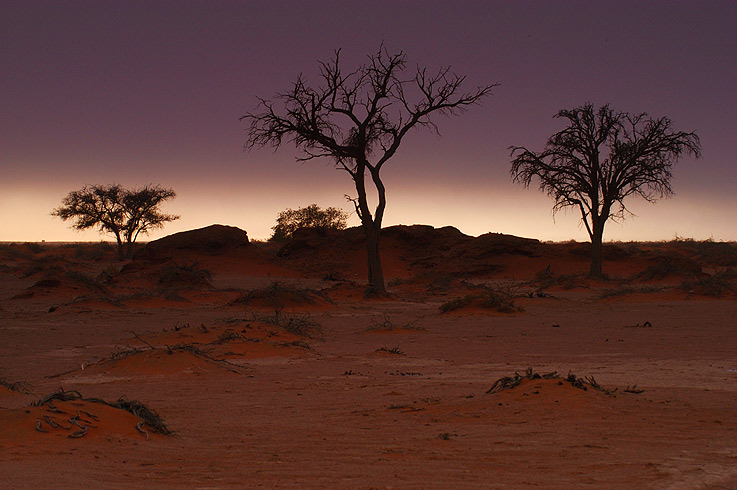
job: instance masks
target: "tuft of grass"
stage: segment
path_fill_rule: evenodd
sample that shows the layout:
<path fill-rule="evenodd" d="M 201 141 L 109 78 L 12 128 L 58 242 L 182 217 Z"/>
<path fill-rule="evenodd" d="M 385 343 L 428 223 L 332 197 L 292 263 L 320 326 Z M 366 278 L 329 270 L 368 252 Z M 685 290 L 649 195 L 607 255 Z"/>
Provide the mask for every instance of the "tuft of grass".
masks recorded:
<path fill-rule="evenodd" d="M 35 260 L 27 267 L 23 271 L 20 276 L 22 278 L 26 278 L 42 272 L 47 276 L 64 273 L 64 269 L 58 264 L 51 264 L 47 257 L 39 260 Z"/>
<path fill-rule="evenodd" d="M 608 289 L 604 291 L 599 295 L 599 299 L 604 299 L 632 294 L 641 293 L 650 293 L 661 292 L 665 288 L 653 286 L 637 287 L 630 285 L 623 285 L 613 289 Z"/>
<path fill-rule="evenodd" d="M 405 353 L 398 347 L 389 348 L 385 347 L 382 347 L 378 349 L 377 348 L 376 352 L 382 352 L 391 354 L 396 355 L 405 355 Z"/>
<path fill-rule="evenodd" d="M 195 262 L 188 266 L 186 265 L 170 264 L 161 269 L 159 273 L 159 284 L 168 287 L 211 287 L 210 281 L 212 276 L 208 270 L 199 268 L 199 263 Z"/>
<path fill-rule="evenodd" d="M 737 242 L 723 242 L 710 239 L 699 241 L 689 238 L 677 237 L 670 243 L 679 248 L 689 250 L 696 253 L 702 261 L 713 265 L 734 267 L 737 266 Z"/>
<path fill-rule="evenodd" d="M 464 295 L 466 296 L 456 298 L 448 301 L 444 303 L 440 306 L 440 312 L 445 313 L 459 309 L 469 304 L 474 300 L 475 296 L 471 295 Z"/>
<path fill-rule="evenodd" d="M 448 301 L 440 306 L 440 311 L 444 313 L 456 310 L 471 304 L 477 303 L 486 308 L 495 310 L 502 313 L 510 313 L 523 312 L 524 308 L 514 304 L 514 298 L 518 296 L 518 287 L 511 285 L 499 285 L 495 286 L 473 286 L 482 290 L 481 292 L 467 295 Z"/>
<path fill-rule="evenodd" d="M 727 268 L 712 275 L 706 276 L 691 276 L 686 278 L 681 285 L 681 288 L 687 291 L 707 296 L 720 297 L 732 293 L 737 293 L 737 270 L 731 268 Z"/>
<path fill-rule="evenodd" d="M 536 272 L 533 282 L 533 284 L 537 284 L 539 290 L 546 289 L 554 286 L 558 286 L 567 289 L 572 289 L 576 286 L 577 282 L 582 276 L 579 274 L 557 274 L 552 270 L 550 264 L 546 268 Z"/>
<path fill-rule="evenodd" d="M 365 331 L 386 330 L 390 331 L 395 330 L 416 330 L 420 331 L 425 330 L 424 328 L 415 326 L 418 320 L 411 321 L 406 323 L 396 324 L 390 319 L 389 315 L 385 314 L 384 315 L 382 320 L 371 319 L 371 325 Z"/>
<path fill-rule="evenodd" d="M 83 243 L 70 245 L 74 250 L 74 257 L 77 259 L 84 260 L 99 261 L 111 254 L 116 253 L 113 245 L 109 242 L 99 241 L 101 242 L 89 244 Z"/>
<path fill-rule="evenodd" d="M 660 279 L 664 278 L 670 275 L 694 275 L 702 272 L 702 266 L 695 261 L 686 257 L 674 256 L 666 256 L 659 257 L 649 266 L 643 272 L 636 276 L 637 279 L 645 280 Z"/>
<path fill-rule="evenodd" d="M 0 378 L 0 384 L 9 390 L 12 391 L 23 394 L 27 394 L 29 393 L 28 389 L 24 383 L 18 382 L 11 382 L 5 378 Z"/>
<path fill-rule="evenodd" d="M 253 313 L 253 320 L 277 326 L 290 333 L 309 338 L 320 339 L 324 339 L 323 327 L 308 314 L 299 315 L 295 314 L 284 314 L 282 307 L 275 307 L 272 315 L 264 315 Z"/>
<path fill-rule="evenodd" d="M 255 301 L 261 300 L 276 308 L 282 309 L 286 303 L 301 304 L 314 304 L 319 300 L 331 301 L 321 291 L 293 286 L 274 281 L 268 287 L 252 290 L 245 294 L 238 297 L 234 302 L 243 304 L 247 307 Z"/>
<path fill-rule="evenodd" d="M 95 278 L 90 275 L 83 272 L 77 271 L 65 271 L 63 275 L 67 279 L 81 284 L 85 286 L 89 289 L 93 291 L 100 292 L 104 292 L 105 288 L 104 285 Z"/>

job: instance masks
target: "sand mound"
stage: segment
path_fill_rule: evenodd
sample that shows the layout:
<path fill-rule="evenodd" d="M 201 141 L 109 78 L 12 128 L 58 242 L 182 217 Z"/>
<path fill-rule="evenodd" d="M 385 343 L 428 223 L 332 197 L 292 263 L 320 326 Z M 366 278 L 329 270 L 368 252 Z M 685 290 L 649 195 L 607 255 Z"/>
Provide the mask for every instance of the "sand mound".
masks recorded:
<path fill-rule="evenodd" d="M 28 389 L 23 383 L 19 382 L 12 382 L 4 378 L 0 378 L 0 396 L 15 396 L 21 394 L 28 394 Z"/>
<path fill-rule="evenodd" d="M 386 278 L 407 277 L 430 270 L 435 275 L 452 275 L 456 274 L 475 275 L 486 274 L 500 270 L 504 267 L 492 260 L 505 254 L 520 255 L 528 257 L 538 254 L 539 241 L 500 234 L 491 233 L 476 237 L 471 237 L 452 227 L 436 228 L 424 225 L 400 225 L 383 228 L 380 243 L 382 263 Z M 343 275 L 363 277 L 367 270 L 364 233 L 360 226 L 343 230 L 324 230 L 304 229 L 296 231 L 292 240 L 281 248 L 277 254 L 282 260 L 312 272 L 321 271 L 329 275 L 336 270 L 339 277 Z"/>
<path fill-rule="evenodd" d="M 176 345 L 172 347 L 165 347 L 134 349 L 126 349 L 115 354 L 110 358 L 89 366 L 79 372 L 77 378 L 84 377 L 91 377 L 100 382 L 113 381 L 122 378 L 142 376 L 183 375 L 199 375 L 219 369 L 234 371 L 234 368 L 211 357 L 206 353 L 195 346 L 181 345 Z"/>
<path fill-rule="evenodd" d="M 164 237 L 149 243 L 145 247 L 137 257 L 144 258 L 156 258 L 177 256 L 183 251 L 193 251 L 208 254 L 217 255 L 229 250 L 249 245 L 248 237 L 246 232 L 236 227 L 215 224 L 207 227 L 178 233 Z"/>
<path fill-rule="evenodd" d="M 69 271 L 65 273 L 51 276 L 39 280 L 23 291 L 12 296 L 11 299 L 15 300 L 20 299 L 26 299 L 39 296 L 43 297 L 52 296 L 62 299 L 69 299 L 87 293 L 94 293 L 99 294 L 104 292 L 104 286 L 93 279 L 82 274 Z"/>
<path fill-rule="evenodd" d="M 118 437 L 147 440 L 154 434 L 168 435 L 170 432 L 159 415 L 154 411 L 137 401 L 130 401 L 123 398 L 111 403 L 97 398 L 84 398 L 77 392 L 60 390 L 25 408 L 0 411 L 0 446 L 9 447 L 27 445 L 32 445 L 36 448 L 50 442 L 56 446 L 66 441 Z"/>
<path fill-rule="evenodd" d="M 244 306 L 248 308 L 270 309 L 270 310 L 283 308 L 292 309 L 296 308 L 301 309 L 312 309 L 326 306 L 331 303 L 328 297 L 320 291 L 310 289 L 300 288 L 290 285 L 273 282 L 269 287 L 254 289 L 246 293 L 240 294 L 231 304 Z"/>
<path fill-rule="evenodd" d="M 523 375 L 516 373 L 512 376 L 500 378 L 486 391 L 486 395 L 502 395 L 499 402 L 531 403 L 547 405 L 577 405 L 593 400 L 592 396 L 615 396 L 618 390 L 605 388 L 600 385 L 593 377 L 579 377 L 571 373 L 566 376 L 562 376 L 555 372 L 543 374 L 536 373 L 529 367 Z M 628 387 L 624 392 L 641 393 L 636 387 Z"/>
<path fill-rule="evenodd" d="M 135 335 L 128 342 L 138 347 L 128 347 L 98 362 L 83 365 L 79 369 L 61 374 L 68 380 L 86 384 L 115 382 L 119 380 L 144 376 L 200 375 L 216 372 L 228 372 L 241 375 L 244 367 L 234 362 L 240 360 L 274 357 L 298 358 L 311 352 L 311 347 L 298 335 L 284 331 L 279 327 L 261 322 L 245 322 L 237 325 L 209 327 L 202 325 L 198 327 L 183 326 L 153 334 Z"/>

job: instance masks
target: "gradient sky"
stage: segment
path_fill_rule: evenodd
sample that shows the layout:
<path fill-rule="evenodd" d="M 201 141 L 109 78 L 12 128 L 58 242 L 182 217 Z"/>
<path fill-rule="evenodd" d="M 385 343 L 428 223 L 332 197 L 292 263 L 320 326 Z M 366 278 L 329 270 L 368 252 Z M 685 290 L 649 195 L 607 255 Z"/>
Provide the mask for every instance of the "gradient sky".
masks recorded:
<path fill-rule="evenodd" d="M 499 83 L 492 96 L 460 117 L 436 119 L 442 136 L 418 130 L 409 135 L 383 172 L 389 202 L 384 224 L 452 225 L 470 235 L 498 232 L 549 240 L 589 239 L 573 210 L 551 216 L 552 201 L 535 188 L 526 189 L 511 182 L 509 146 L 518 145 L 541 151 L 548 136 L 564 127 L 552 117 L 559 109 L 610 102 L 614 109 L 670 117 L 676 130 L 696 131 L 702 140 L 704 158 L 679 160 L 674 172 L 674 197 L 653 205 L 633 198 L 627 205 L 637 216 L 605 227 L 605 240 L 668 240 L 677 236 L 737 241 L 737 88 L 737 1 L 720 1 L 218 1 L 65 1 L 1 0 L 0 5 L 0 241 L 66 241 L 99 240 L 97 232 L 76 232 L 49 213 L 69 191 L 91 184 L 117 183 L 133 188 L 150 182 L 173 188 L 179 195 L 162 209 L 183 216 L 150 238 L 218 223 L 241 227 L 253 238 L 267 238 L 279 210 L 315 204 L 353 210 L 342 196 L 356 194 L 348 175 L 333 169 L 329 161 L 295 164 L 293 147 L 243 151 L 246 125 L 237 118 L 256 107 L 257 99 L 288 88 L 300 72 L 316 81 L 317 60 L 327 60 L 341 47 L 346 68 L 358 66 L 383 43 L 391 51 L 405 50 L 409 63 L 435 68 L 448 65 L 467 78 L 467 87 Z"/>

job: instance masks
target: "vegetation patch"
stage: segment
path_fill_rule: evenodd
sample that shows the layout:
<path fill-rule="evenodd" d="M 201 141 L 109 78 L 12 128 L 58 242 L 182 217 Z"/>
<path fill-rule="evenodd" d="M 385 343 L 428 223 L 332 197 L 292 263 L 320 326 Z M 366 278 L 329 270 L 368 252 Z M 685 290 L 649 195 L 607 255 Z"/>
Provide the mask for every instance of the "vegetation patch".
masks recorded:
<path fill-rule="evenodd" d="M 371 324 L 365 331 L 385 331 L 408 330 L 424 331 L 424 328 L 416 326 L 417 320 L 412 321 L 405 323 L 394 323 L 386 313 L 381 320 L 372 319 Z"/>
<path fill-rule="evenodd" d="M 688 276 L 702 273 L 702 266 L 697 262 L 690 258 L 681 256 L 664 255 L 656 258 L 653 263 L 649 266 L 641 273 L 636 276 L 637 279 L 645 280 L 660 279 L 670 276 Z"/>
<path fill-rule="evenodd" d="M 472 289 L 480 289 L 481 291 L 477 293 L 473 293 L 448 301 L 440 306 L 440 312 L 446 313 L 470 306 L 477 305 L 487 309 L 491 309 L 503 313 L 516 313 L 525 311 L 523 307 L 514 304 L 514 298 L 518 297 L 517 287 L 511 286 L 498 286 L 494 287 L 485 285 L 480 286 L 470 285 Z"/>
<path fill-rule="evenodd" d="M 689 292 L 707 296 L 720 297 L 730 294 L 737 294 L 737 270 L 731 268 L 727 268 L 712 275 L 707 275 L 691 276 L 686 278 L 681 285 L 681 288 Z"/>
<path fill-rule="evenodd" d="M 622 285 L 613 289 L 608 289 L 599 294 L 599 299 L 605 299 L 639 293 L 654 293 L 666 290 L 662 287 L 652 286 L 638 287 L 630 285 Z"/>
<path fill-rule="evenodd" d="M 24 394 L 28 394 L 29 393 L 28 389 L 24 383 L 18 382 L 12 382 L 4 378 L 0 378 L 0 386 L 2 386 L 13 392 Z"/>
<path fill-rule="evenodd" d="M 295 231 L 302 228 L 312 228 L 320 231 L 335 230 L 341 230 L 346 228 L 346 223 L 349 215 L 340 209 L 332 207 L 322 209 L 314 203 L 306 207 L 294 210 L 289 208 L 279 213 L 276 221 L 276 225 L 272 227 L 273 233 L 269 240 L 274 241 L 284 241 L 292 238 Z"/>
<path fill-rule="evenodd" d="M 332 303 L 332 301 L 320 291 L 298 287 L 277 282 L 272 282 L 268 287 L 251 290 L 247 293 L 241 295 L 233 301 L 233 304 L 242 304 L 248 307 L 284 308 L 285 306 L 308 305 L 313 305 L 319 303 Z"/>
<path fill-rule="evenodd" d="M 212 287 L 211 283 L 212 275 L 207 269 L 201 269 L 198 263 L 195 262 L 190 265 L 169 264 L 161 269 L 158 276 L 159 284 L 165 287 L 174 288 L 204 287 L 208 288 Z"/>
<path fill-rule="evenodd" d="M 269 324 L 278 326 L 287 332 L 304 337 L 318 339 L 324 339 L 323 327 L 308 314 L 286 314 L 282 313 L 281 309 L 275 309 L 274 315 L 254 315 L 254 319 Z"/>
<path fill-rule="evenodd" d="M 563 382 L 567 382 L 575 387 L 586 391 L 590 388 L 600 391 L 608 395 L 614 395 L 618 389 L 606 389 L 601 386 L 596 381 L 593 376 L 580 378 L 570 372 L 566 377 L 563 377 L 556 372 L 541 374 L 534 372 L 532 368 L 528 367 L 524 374 L 520 375 L 517 371 L 513 376 L 503 377 L 494 382 L 490 389 L 486 391 L 486 394 L 492 394 L 500 391 L 512 389 L 519 385 L 523 380 L 546 379 L 557 379 Z M 629 392 L 642 392 L 642 390 L 636 391 L 636 387 L 628 388 Z"/>
<path fill-rule="evenodd" d="M 532 281 L 532 284 L 536 285 L 539 291 L 552 287 L 559 287 L 565 289 L 572 289 L 580 285 L 584 276 L 581 274 L 557 274 L 552 270 L 549 264 L 545 269 L 538 271 L 535 275 L 534 281 Z"/>
<path fill-rule="evenodd" d="M 398 347 L 388 348 L 384 346 L 376 350 L 375 352 L 380 353 L 385 353 L 395 355 L 405 355 L 405 353 Z"/>
<path fill-rule="evenodd" d="M 90 428 L 95 428 L 94 422 L 99 418 L 91 413 L 80 411 L 75 414 L 70 414 L 61 410 L 54 405 L 54 401 L 78 401 L 103 404 L 118 409 L 124 410 L 138 417 L 140 421 L 135 427 L 139 432 L 145 435 L 148 441 L 149 431 L 164 435 L 169 435 L 173 434 L 168 428 L 159 414 L 142 403 L 135 400 L 128 400 L 123 396 L 113 403 L 97 398 L 85 398 L 77 391 L 66 391 L 60 389 L 33 403 L 33 407 L 45 407 L 52 413 L 65 415 L 70 417 L 65 422 L 68 426 L 61 425 L 53 418 L 47 415 L 37 419 L 36 430 L 40 432 L 49 432 L 43 425 L 56 429 L 62 429 L 70 431 L 68 438 L 80 438 L 88 434 Z"/>

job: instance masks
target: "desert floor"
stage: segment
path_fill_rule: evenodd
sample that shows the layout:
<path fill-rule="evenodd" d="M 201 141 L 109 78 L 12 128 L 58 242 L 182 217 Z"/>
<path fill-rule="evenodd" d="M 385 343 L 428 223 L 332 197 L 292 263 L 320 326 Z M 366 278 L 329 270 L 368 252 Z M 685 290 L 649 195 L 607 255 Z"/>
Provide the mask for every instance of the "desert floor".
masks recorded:
<path fill-rule="evenodd" d="M 382 249 L 389 296 L 367 298 L 360 240 L 353 235 L 307 234 L 282 248 L 240 240 L 240 230 L 211 227 L 149 244 L 134 260 L 117 262 L 114 248 L 99 244 L 8 244 L 0 246 L 0 483 L 1 488 L 315 488 L 397 489 L 498 488 L 737 488 L 737 300 L 734 293 L 737 245 L 703 242 L 609 245 L 605 252 L 606 281 L 587 280 L 586 244 L 546 244 L 498 235 L 467 239 L 447 229 L 402 227 L 386 232 Z M 131 412 L 109 405 L 120 399 L 139 402 L 160 416 L 170 434 L 163 434 Z"/>

